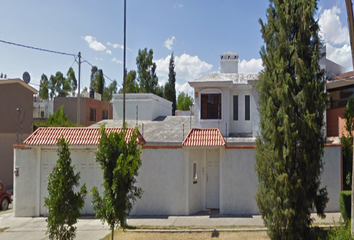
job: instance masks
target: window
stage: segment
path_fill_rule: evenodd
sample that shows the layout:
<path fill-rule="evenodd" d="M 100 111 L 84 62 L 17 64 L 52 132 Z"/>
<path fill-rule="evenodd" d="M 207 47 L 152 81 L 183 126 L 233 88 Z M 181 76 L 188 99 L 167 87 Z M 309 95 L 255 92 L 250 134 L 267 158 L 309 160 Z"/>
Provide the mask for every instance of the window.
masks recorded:
<path fill-rule="evenodd" d="M 108 119 L 108 110 L 103 110 L 102 113 L 102 119 Z"/>
<path fill-rule="evenodd" d="M 221 119 L 221 94 L 201 94 L 201 119 Z"/>
<path fill-rule="evenodd" d="M 41 111 L 41 118 L 44 118 L 44 111 Z"/>
<path fill-rule="evenodd" d="M 195 163 L 193 163 L 193 183 L 197 183 L 197 164 Z"/>
<path fill-rule="evenodd" d="M 90 121 L 96 121 L 96 109 L 94 108 L 90 108 Z"/>
<path fill-rule="evenodd" d="M 238 97 L 239 96 L 235 95 L 233 97 L 233 120 L 236 121 L 238 120 Z"/>
<path fill-rule="evenodd" d="M 353 96 L 354 96 L 354 85 L 349 85 L 351 86 L 346 86 L 337 88 L 335 89 L 331 89 L 327 91 L 328 100 L 329 106 L 328 104 L 327 109 L 341 108 L 345 107 L 348 102 L 348 99 Z"/>
<path fill-rule="evenodd" d="M 246 95 L 245 98 L 245 120 L 250 120 L 250 95 Z"/>

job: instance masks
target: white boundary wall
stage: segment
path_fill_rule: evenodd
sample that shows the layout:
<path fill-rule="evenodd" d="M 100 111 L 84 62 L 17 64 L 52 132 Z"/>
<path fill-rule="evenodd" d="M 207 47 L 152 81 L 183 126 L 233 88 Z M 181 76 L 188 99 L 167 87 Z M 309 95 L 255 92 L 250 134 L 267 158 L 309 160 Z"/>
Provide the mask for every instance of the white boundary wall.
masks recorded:
<path fill-rule="evenodd" d="M 206 148 L 144 148 L 141 155 L 142 163 L 137 180 L 137 185 L 142 188 L 144 192 L 142 198 L 137 200 L 131 213 L 133 215 L 189 215 L 205 209 L 206 205 Z M 258 184 L 257 174 L 254 170 L 255 158 L 255 149 L 228 149 L 220 148 L 220 214 L 259 214 L 258 208 L 255 200 Z M 14 217 L 27 216 L 39 216 L 41 212 L 41 193 L 42 153 L 48 150 L 38 147 L 20 149 L 14 148 L 14 168 L 19 166 L 19 176 L 14 178 Z M 339 211 L 339 196 L 341 188 L 341 146 L 336 146 L 325 147 L 324 154 L 324 169 L 321 181 L 323 186 L 327 186 L 329 201 L 325 210 L 327 212 Z M 96 169 L 93 159 L 95 149 L 84 147 L 72 150 L 73 163 L 80 164 L 76 169 L 90 168 L 90 164 Z M 193 163 L 197 163 L 197 183 L 193 183 Z M 56 158 L 56 152 L 54 148 L 50 151 L 50 158 Z M 85 175 L 91 175 L 89 171 L 81 175 L 82 179 L 91 179 Z M 93 214 L 91 205 L 87 210 L 87 214 Z M 88 185 L 99 185 L 99 180 Z"/>

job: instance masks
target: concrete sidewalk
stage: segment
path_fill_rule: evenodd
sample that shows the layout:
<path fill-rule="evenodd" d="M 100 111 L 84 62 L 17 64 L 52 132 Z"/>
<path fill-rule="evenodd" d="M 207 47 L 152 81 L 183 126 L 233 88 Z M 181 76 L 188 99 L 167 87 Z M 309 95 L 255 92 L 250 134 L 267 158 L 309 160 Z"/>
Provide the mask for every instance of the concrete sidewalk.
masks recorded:
<path fill-rule="evenodd" d="M 45 234 L 47 225 L 45 217 L 37 217 L 33 218 L 29 217 L 24 217 L 14 218 L 12 209 L 0 212 L 0 230 L 8 227 L 4 232 L 0 232 L 0 240 L 6 240 L 19 239 L 30 240 L 49 239 L 47 234 Z M 99 219 L 83 218 L 78 220 L 77 226 L 76 239 L 80 240 L 89 239 L 99 240 L 111 232 L 107 224 L 103 225 Z"/>
<path fill-rule="evenodd" d="M 233 216 L 226 216 L 210 213 L 201 212 L 193 216 L 158 216 L 136 217 L 130 217 L 127 221 L 128 225 L 135 226 L 165 226 L 186 227 L 190 226 L 199 227 L 209 227 L 232 226 L 236 229 L 241 226 L 258 227 L 264 227 L 261 215 Z M 48 239 L 48 237 L 45 233 L 47 224 L 44 217 L 37 217 L 33 218 L 29 217 L 24 217 L 14 218 L 12 209 L 5 211 L 0 211 L 0 240 L 20 239 L 29 240 Z M 107 224 L 103 225 L 100 220 L 90 218 L 83 218 L 78 220 L 76 239 L 80 240 L 87 239 L 99 240 L 111 232 Z M 315 224 L 331 224 L 335 221 L 338 222 L 340 217 L 340 213 L 327 213 L 326 219 L 318 219 L 316 213 L 311 216 L 315 218 Z M 3 228 L 7 228 L 5 231 L 1 232 Z"/>

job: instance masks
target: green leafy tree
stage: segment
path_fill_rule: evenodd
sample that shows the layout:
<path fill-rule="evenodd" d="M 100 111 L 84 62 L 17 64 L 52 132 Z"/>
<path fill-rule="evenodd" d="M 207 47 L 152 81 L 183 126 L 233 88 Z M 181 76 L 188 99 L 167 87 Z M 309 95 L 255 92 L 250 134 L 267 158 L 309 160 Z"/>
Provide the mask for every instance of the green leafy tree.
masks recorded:
<path fill-rule="evenodd" d="M 47 76 L 44 74 L 42 74 L 40 82 L 39 97 L 44 100 L 47 100 L 49 97 L 49 91 L 48 86 L 49 88 L 49 82 Z"/>
<path fill-rule="evenodd" d="M 346 125 L 347 135 L 342 134 L 344 135 L 341 136 L 341 140 L 343 159 L 343 177 L 344 187 L 343 185 L 344 190 L 351 190 L 352 188 L 352 172 L 353 150 L 353 141 L 354 119 L 354 97 L 350 97 L 346 106 L 344 116 L 346 120 Z"/>
<path fill-rule="evenodd" d="M 79 186 L 80 173 L 74 174 L 74 168 L 71 164 L 69 145 L 63 137 L 58 142 L 58 158 L 57 163 L 53 171 L 48 178 L 48 196 L 44 200 L 44 205 L 48 210 L 49 213 L 47 221 L 47 233 L 50 239 L 58 239 L 63 240 L 74 239 L 76 234 L 76 227 L 73 225 L 77 223 L 77 219 L 80 215 L 80 210 L 84 205 L 84 200 L 87 192 L 85 183 L 81 188 L 79 192 L 76 192 L 74 188 Z"/>
<path fill-rule="evenodd" d="M 172 115 L 175 115 L 175 110 L 177 109 L 176 104 L 176 91 L 175 87 L 176 79 L 176 74 L 174 70 L 175 65 L 174 64 L 174 56 L 172 52 L 169 64 L 169 70 L 168 81 L 165 85 L 164 98 L 172 102 Z"/>
<path fill-rule="evenodd" d="M 7 75 L 2 73 L 0 73 L 0 79 L 4 78 L 5 80 L 7 77 Z"/>
<path fill-rule="evenodd" d="M 76 124 L 68 120 L 67 116 L 65 114 L 64 106 L 60 106 L 62 107 L 58 108 L 56 112 L 55 112 L 51 115 L 49 117 L 45 122 L 39 123 L 38 122 L 34 123 L 34 130 L 39 127 L 75 127 L 76 125 Z"/>
<path fill-rule="evenodd" d="M 71 91 L 75 91 L 76 89 L 76 81 L 75 74 L 72 68 L 70 68 L 67 75 L 68 77 L 67 79 L 59 70 L 55 75 L 51 75 L 49 81 L 48 87 L 50 91 L 50 98 L 53 99 L 53 97 L 65 97 L 69 95 Z M 75 89 L 72 88 L 75 87 Z"/>
<path fill-rule="evenodd" d="M 75 74 L 75 72 L 72 67 L 70 67 L 67 73 L 67 75 L 66 80 L 68 84 L 69 82 L 70 87 L 70 91 L 72 96 L 75 96 L 75 92 L 77 88 L 77 80 Z"/>
<path fill-rule="evenodd" d="M 259 209 L 271 239 L 311 239 L 309 227 L 312 221 L 310 215 L 315 207 L 320 217 L 325 217 L 324 211 L 328 198 L 326 188 L 320 188 L 320 177 L 323 170 L 323 150 L 326 139 L 323 131 L 326 102 L 324 71 L 320 69 L 319 61 L 324 55 L 319 52 L 322 46 L 318 35 L 319 27 L 313 16 L 317 8 L 317 0 L 309 0 L 305 1 L 295 0 L 277 1 L 271 0 L 267 12 L 267 24 L 260 19 L 262 37 L 265 43 L 260 52 L 263 63 L 264 69 L 260 74 L 257 87 L 259 93 L 260 133 L 256 141 L 256 161 L 255 168 L 257 172 L 259 183 L 256 199 Z"/>
<path fill-rule="evenodd" d="M 105 86 L 105 81 L 103 71 L 102 69 L 98 69 L 96 66 L 93 66 L 91 70 L 91 76 L 90 89 L 92 89 L 96 92 L 103 95 L 103 93 Z"/>
<path fill-rule="evenodd" d="M 95 89 L 96 83 L 96 76 L 98 72 L 98 70 L 97 66 L 92 66 L 91 70 L 90 81 L 90 89 Z"/>
<path fill-rule="evenodd" d="M 140 89 L 140 92 L 145 93 L 156 93 L 156 89 L 158 88 L 158 78 L 156 75 L 156 71 L 157 65 L 153 61 L 153 51 L 152 49 L 148 50 L 146 48 L 142 50 L 140 49 L 139 49 L 137 58 L 136 59 L 138 78 L 139 85 Z"/>
<path fill-rule="evenodd" d="M 182 92 L 178 95 L 177 104 L 177 110 L 181 110 L 185 111 L 190 110 L 190 106 L 194 105 L 193 104 L 193 98 L 187 94 L 183 92 Z"/>
<path fill-rule="evenodd" d="M 125 82 L 126 86 L 125 91 L 127 93 L 138 93 L 140 92 L 140 88 L 136 80 L 136 71 L 134 70 L 130 70 L 128 74 L 126 69 L 126 75 Z M 119 91 L 119 93 L 123 93 L 123 89 L 122 87 Z"/>
<path fill-rule="evenodd" d="M 117 92 L 117 82 L 118 81 L 114 80 L 113 81 L 109 86 L 104 88 L 103 95 L 103 99 L 101 100 L 109 102 L 112 100 L 113 94 L 116 94 Z"/>
<path fill-rule="evenodd" d="M 97 217 L 103 221 L 108 223 L 112 232 L 112 240 L 114 237 L 114 230 L 119 224 L 124 227 L 126 218 L 131 210 L 136 199 L 142 197 L 142 189 L 135 186 L 138 174 L 138 170 L 141 165 L 140 154 L 140 147 L 137 142 L 138 134 L 138 128 L 135 129 L 128 143 L 126 140 L 126 133 L 127 129 L 125 128 L 119 133 L 107 133 L 103 125 L 100 130 L 101 137 L 96 155 L 96 160 L 101 166 L 103 173 L 103 185 L 104 189 L 102 197 L 100 196 L 97 188 L 95 186 L 92 190 L 93 199 L 92 204 Z"/>

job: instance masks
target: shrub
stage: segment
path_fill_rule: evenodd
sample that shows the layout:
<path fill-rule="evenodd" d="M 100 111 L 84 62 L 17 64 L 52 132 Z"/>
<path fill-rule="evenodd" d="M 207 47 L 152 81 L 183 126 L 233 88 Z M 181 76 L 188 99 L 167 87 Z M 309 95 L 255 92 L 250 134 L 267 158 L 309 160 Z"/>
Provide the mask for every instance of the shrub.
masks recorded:
<path fill-rule="evenodd" d="M 352 238 L 351 233 L 350 225 L 347 225 L 342 222 L 341 222 L 340 226 L 336 227 L 333 228 L 329 230 L 328 235 L 326 239 L 329 240 L 353 240 L 353 236 Z"/>
<path fill-rule="evenodd" d="M 351 191 L 341 191 L 340 196 L 340 207 L 341 215 L 345 223 L 347 223 L 349 220 L 350 222 L 351 214 Z"/>

